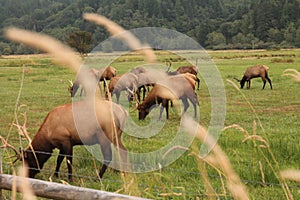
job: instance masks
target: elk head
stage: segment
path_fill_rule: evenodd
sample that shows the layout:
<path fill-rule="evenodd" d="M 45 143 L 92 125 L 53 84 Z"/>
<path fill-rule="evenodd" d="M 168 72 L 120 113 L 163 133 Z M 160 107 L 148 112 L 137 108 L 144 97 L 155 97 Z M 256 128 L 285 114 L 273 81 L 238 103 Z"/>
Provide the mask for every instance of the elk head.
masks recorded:
<path fill-rule="evenodd" d="M 36 154 L 38 153 L 31 149 L 33 148 L 28 147 L 28 148 L 24 150 L 20 150 L 21 154 L 21 160 L 25 162 L 27 164 L 29 171 L 28 175 L 30 178 L 34 178 L 36 174 L 40 172 L 40 166 L 37 155 Z"/>
<path fill-rule="evenodd" d="M 139 120 L 141 120 L 145 119 L 148 114 L 149 114 L 150 110 L 149 108 L 145 108 L 145 106 L 141 104 L 139 105 L 138 105 L 137 109 L 139 112 L 138 111 L 138 116 Z"/>
<path fill-rule="evenodd" d="M 243 88 L 245 84 L 246 80 L 241 79 L 243 80 L 241 80 L 235 77 L 233 79 L 240 83 L 241 88 Z"/>

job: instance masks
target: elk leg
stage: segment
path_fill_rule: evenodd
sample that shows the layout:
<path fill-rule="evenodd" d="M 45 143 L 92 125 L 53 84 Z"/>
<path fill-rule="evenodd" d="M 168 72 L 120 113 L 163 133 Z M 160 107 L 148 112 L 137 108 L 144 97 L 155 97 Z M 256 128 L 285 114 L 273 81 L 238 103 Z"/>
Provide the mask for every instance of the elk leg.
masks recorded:
<path fill-rule="evenodd" d="M 165 102 L 162 102 L 165 104 L 166 112 L 166 119 L 169 119 L 169 100 L 165 100 Z"/>
<path fill-rule="evenodd" d="M 160 112 L 158 120 L 161 120 L 162 113 L 164 109 L 164 105 L 162 104 L 160 108 Z"/>
<path fill-rule="evenodd" d="M 80 98 L 82 96 L 83 92 L 83 88 L 81 88 L 80 93 Z"/>
<path fill-rule="evenodd" d="M 106 92 L 106 81 L 103 81 L 104 92 Z M 101 90 L 101 86 L 100 84 L 100 88 Z"/>
<path fill-rule="evenodd" d="M 187 98 L 183 98 L 181 99 L 184 105 L 184 110 L 182 114 L 186 112 L 189 106 L 189 104 Z"/>
<path fill-rule="evenodd" d="M 147 90 L 145 86 L 143 86 L 143 101 L 144 101 L 146 93 Z"/>
<path fill-rule="evenodd" d="M 68 177 L 69 181 L 72 181 L 72 162 L 73 150 L 71 142 L 67 142 L 66 140 L 64 147 L 63 145 L 63 152 L 61 153 L 64 153 L 66 157 L 67 166 L 68 170 Z"/>
<path fill-rule="evenodd" d="M 195 101 L 191 101 L 193 105 L 194 109 L 194 117 L 196 120 L 197 116 L 197 105 L 199 105 L 198 99 L 196 95 L 195 97 Z"/>
<path fill-rule="evenodd" d="M 142 88 L 143 87 L 138 87 L 137 91 L 136 91 L 138 102 L 140 102 L 141 98 L 140 99 L 140 95 Z"/>
<path fill-rule="evenodd" d="M 193 103 L 194 111 L 194 117 L 196 120 L 197 116 L 197 108 L 195 103 Z"/>
<path fill-rule="evenodd" d="M 198 85 L 197 90 L 199 90 L 200 86 L 200 80 L 197 76 L 196 79 Z"/>
<path fill-rule="evenodd" d="M 250 80 L 247 80 L 247 89 L 251 89 L 250 88 L 251 83 Z"/>
<path fill-rule="evenodd" d="M 100 179 L 102 179 L 103 175 L 104 174 L 112 159 L 112 152 L 111 145 L 107 138 L 105 137 L 104 137 L 100 139 L 99 144 L 100 142 L 100 146 L 103 156 L 104 162 L 100 171 L 99 174 Z"/>
<path fill-rule="evenodd" d="M 266 80 L 263 80 L 263 88 L 261 89 L 264 89 L 266 84 Z"/>
<path fill-rule="evenodd" d="M 272 88 L 272 84 L 270 79 L 267 75 L 266 78 L 269 83 L 271 90 Z"/>
<path fill-rule="evenodd" d="M 119 105 L 120 93 L 119 91 L 118 91 L 115 92 L 116 96 L 117 102 Z"/>
<path fill-rule="evenodd" d="M 73 181 L 72 176 L 72 167 L 73 153 L 72 147 L 71 146 L 70 151 L 66 156 L 67 162 L 68 173 L 68 177 L 69 181 Z"/>
<path fill-rule="evenodd" d="M 120 155 L 120 169 L 121 171 L 126 172 L 128 168 L 127 155 L 127 150 L 123 144 L 121 140 L 121 136 L 122 130 L 119 129 L 117 133 L 117 136 L 114 142 L 114 144 L 117 148 L 118 152 L 119 157 Z"/>
<path fill-rule="evenodd" d="M 62 149 L 60 149 L 59 154 L 57 158 L 57 163 L 54 175 L 56 177 L 58 177 L 59 170 L 62 162 L 65 156 L 65 154 L 64 154 Z"/>
<path fill-rule="evenodd" d="M 168 100 L 164 99 L 162 101 L 162 105 L 160 109 L 160 113 L 159 120 L 161 119 L 162 113 L 165 107 L 166 111 L 166 119 L 169 119 L 169 109 Z"/>
<path fill-rule="evenodd" d="M 197 118 L 197 104 L 199 107 L 199 102 L 198 97 L 196 93 L 195 93 L 191 96 L 192 97 L 188 99 L 192 102 L 194 109 L 194 118 Z"/>
<path fill-rule="evenodd" d="M 59 155 L 57 159 L 57 163 L 55 173 L 55 174 L 53 175 L 58 176 L 59 169 L 64 158 L 65 157 L 66 157 L 68 170 L 68 177 L 69 181 L 72 181 L 72 160 L 73 150 L 71 144 L 72 143 L 67 143 L 69 144 L 66 144 L 62 147 L 60 149 Z"/>

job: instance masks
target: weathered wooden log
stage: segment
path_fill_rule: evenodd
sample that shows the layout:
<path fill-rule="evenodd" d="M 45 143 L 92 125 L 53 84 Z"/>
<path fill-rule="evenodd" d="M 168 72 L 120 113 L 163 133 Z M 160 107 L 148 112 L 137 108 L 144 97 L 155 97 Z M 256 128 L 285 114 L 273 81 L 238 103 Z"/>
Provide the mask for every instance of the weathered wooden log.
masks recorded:
<path fill-rule="evenodd" d="M 67 185 L 51 182 L 44 181 L 36 179 L 28 178 L 4 174 L 0 174 L 0 179 L 1 181 L 0 185 L 0 189 L 11 190 L 12 188 L 14 179 L 15 179 L 17 191 L 20 192 L 20 187 L 22 183 L 25 179 L 30 185 L 36 196 L 47 198 L 56 199 L 70 199 L 74 200 L 79 199 L 77 200 L 88 199 L 94 200 L 101 199 L 115 199 L 130 200 L 134 199 L 139 200 L 144 200 L 143 198 L 124 195 L 115 193 L 80 187 Z"/>

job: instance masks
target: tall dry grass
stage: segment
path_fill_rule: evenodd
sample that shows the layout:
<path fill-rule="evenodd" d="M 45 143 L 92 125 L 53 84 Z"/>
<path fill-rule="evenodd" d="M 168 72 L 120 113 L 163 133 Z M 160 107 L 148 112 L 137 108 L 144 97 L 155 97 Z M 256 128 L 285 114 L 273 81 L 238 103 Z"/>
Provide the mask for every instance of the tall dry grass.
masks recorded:
<path fill-rule="evenodd" d="M 13 27 L 5 29 L 5 34 L 6 38 L 12 41 L 24 44 L 31 47 L 41 50 L 50 54 L 58 64 L 65 65 L 75 72 L 77 72 L 80 68 L 81 64 L 81 60 L 79 56 L 70 48 L 59 41 L 49 36 L 35 32 L 23 30 L 18 28 Z"/>
<path fill-rule="evenodd" d="M 14 177 L 18 179 L 17 182 L 18 180 L 20 191 L 23 195 L 23 197 L 21 197 L 25 200 L 35 200 L 36 198 L 29 182 L 26 178 L 27 176 L 28 178 L 28 169 L 27 171 L 25 167 L 19 167 L 18 174 L 19 177 Z"/>
<path fill-rule="evenodd" d="M 296 82 L 300 82 L 300 72 L 299 72 L 295 69 L 287 69 L 285 70 L 283 75 L 285 76 L 289 76 L 293 78 Z"/>
<path fill-rule="evenodd" d="M 215 168 L 218 172 L 223 174 L 226 178 L 226 183 L 229 190 L 234 198 L 235 199 L 243 200 L 250 199 L 246 186 L 243 184 L 238 175 L 233 169 L 231 164 L 227 156 L 220 147 L 217 143 L 214 138 L 209 135 L 206 129 L 197 123 L 192 119 L 188 117 L 183 117 L 183 126 L 189 134 L 194 135 L 203 143 L 209 146 L 212 150 L 209 157 L 204 158 L 199 155 L 200 154 L 192 153 L 198 160 L 202 160 Z M 206 189 L 209 193 L 213 193 L 213 189 L 206 175 L 205 176 Z M 200 171 L 205 173 L 203 174 L 207 174 L 204 170 Z"/>
<path fill-rule="evenodd" d="M 292 180 L 300 183 L 300 170 L 289 169 L 281 171 L 281 176 L 285 178 L 286 179 Z"/>
<path fill-rule="evenodd" d="M 115 36 L 126 44 L 134 51 L 140 52 L 140 53 L 144 55 L 145 59 L 148 63 L 155 63 L 156 61 L 156 57 L 151 47 L 146 44 L 142 44 L 138 38 L 137 38 L 131 33 L 123 28 L 119 25 L 105 17 L 104 16 L 92 13 L 84 13 L 83 18 L 87 20 L 95 23 L 106 28 L 112 36 Z"/>
<path fill-rule="evenodd" d="M 226 179 L 224 183 L 222 177 L 220 180 L 223 186 L 223 193 L 226 194 L 226 185 L 234 198 L 235 199 L 250 199 L 246 186 L 243 184 L 238 175 L 234 170 L 227 156 L 213 138 L 210 137 L 205 129 L 197 123 L 188 117 L 183 117 L 183 125 L 187 132 L 196 136 L 199 140 L 212 148 L 211 154 L 206 157 L 201 157 L 197 151 L 193 150 L 191 151 L 191 155 L 195 156 L 199 163 L 199 170 L 202 172 L 208 198 L 215 198 L 217 195 L 208 177 L 205 164 L 212 166 L 219 174 L 220 176 L 225 176 Z M 77 73 L 80 68 L 81 61 L 79 56 L 69 48 L 63 45 L 59 42 L 48 36 L 15 28 L 10 28 L 6 30 L 6 37 L 10 39 L 44 51 L 50 53 L 59 64 L 65 65 Z M 300 180 L 298 171 L 284 171 L 280 172 L 278 164 L 269 146 L 267 139 L 262 136 L 256 134 L 256 122 L 254 122 L 253 134 L 250 134 L 240 126 L 234 125 L 227 127 L 224 130 L 231 128 L 235 128 L 243 132 L 245 136 L 243 142 L 250 140 L 256 145 L 262 148 L 266 148 L 273 159 L 269 160 L 262 150 L 260 152 L 267 162 L 280 183 L 287 199 L 293 199 L 285 180 L 285 178 L 294 178 L 294 180 L 299 181 Z M 113 22 L 102 16 L 94 14 L 85 14 L 84 18 L 97 24 L 106 27 L 109 32 L 113 35 L 120 35 L 120 39 L 125 42 L 134 50 L 139 50 L 145 57 L 148 62 L 155 62 L 155 56 L 151 49 L 143 45 L 129 33 L 124 34 L 125 30 Z M 117 192 L 121 191 L 127 194 L 134 195 L 140 195 L 136 178 L 134 175 L 128 176 L 124 176 L 121 174 L 124 184 Z M 288 70 L 293 73 L 286 75 L 291 76 L 300 82 L 300 73 L 295 70 Z M 264 129 L 257 114 L 255 114 L 261 128 Z M 255 113 L 253 107 L 249 101 L 245 99 L 248 103 Z M 237 86 L 233 83 L 231 84 L 241 92 Z M 32 198 L 32 194 L 28 194 L 28 198 Z M 262 180 L 264 177 L 262 171 Z M 29 190 L 28 187 L 23 190 Z"/>
<path fill-rule="evenodd" d="M 281 177 L 283 177 L 285 179 L 295 181 L 300 183 L 300 170 L 291 169 L 287 169 L 280 172 Z M 299 72 L 295 69 L 288 69 L 286 70 L 285 70 L 283 75 L 292 77 L 296 82 L 300 82 L 300 72 Z"/>
<path fill-rule="evenodd" d="M 271 149 L 269 143 L 267 139 L 267 135 L 258 115 L 256 111 L 251 103 L 236 84 L 230 80 L 227 80 L 242 96 L 247 103 L 250 108 L 255 116 L 256 120 L 260 121 L 259 122 L 259 125 L 262 130 L 262 135 L 257 135 L 257 124 L 255 120 L 254 121 L 253 126 L 253 130 L 252 134 L 250 134 L 244 129 L 238 125 L 236 124 L 229 126 L 225 127 L 223 130 L 234 128 L 241 131 L 244 135 L 245 137 L 242 142 L 249 140 L 253 142 L 254 147 L 258 147 L 258 151 L 262 157 L 266 162 L 274 175 L 280 184 L 283 191 L 285 195 L 286 199 L 291 200 L 293 199 L 293 196 L 291 192 L 285 179 L 280 172 L 280 168 L 279 164 L 276 159 L 276 158 Z M 265 177 L 261 169 L 262 179 Z M 268 153 L 271 158 L 270 160 L 266 154 L 266 152 Z"/>
<path fill-rule="evenodd" d="M 77 53 L 57 40 L 53 38 L 46 35 L 34 32 L 28 31 L 13 27 L 5 29 L 5 35 L 9 40 L 27 45 L 28 46 L 38 49 L 50 54 L 53 58 L 55 62 L 61 65 L 65 65 L 76 73 L 78 73 L 80 69 L 81 65 L 81 60 Z M 89 14 L 84 14 L 84 18 L 97 24 L 105 27 L 111 34 L 116 36 L 124 42 L 135 51 L 139 51 L 145 56 L 145 60 L 153 64 L 156 60 L 155 54 L 149 46 L 142 45 L 138 39 L 133 35 L 115 23 L 104 17 L 96 14 Z M 86 92 L 87 97 L 93 97 L 94 92 L 96 91 L 96 98 L 101 95 L 100 91 L 95 89 L 96 84 L 94 84 L 93 78 L 88 72 L 84 71 L 80 78 L 82 84 Z M 135 183 L 134 178 L 130 177 L 125 178 L 122 174 L 121 176 L 124 183 L 122 189 L 126 194 L 131 194 L 131 191 L 137 191 L 130 188 L 137 187 Z M 24 134 L 29 142 L 29 146 L 31 140 L 28 135 L 26 129 L 26 119 L 24 126 L 20 126 L 18 122 L 14 125 L 18 128 L 19 132 Z M 117 147 L 119 142 L 117 141 Z M 115 124 L 112 125 L 115 127 Z"/>
<path fill-rule="evenodd" d="M 105 17 L 104 16 L 92 13 L 84 13 L 83 18 L 89 21 L 93 22 L 98 25 L 101 26 L 105 27 L 109 33 L 113 36 L 115 36 L 130 47 L 132 50 L 140 53 L 144 56 L 145 60 L 149 63 L 155 63 L 156 61 L 156 57 L 152 48 L 145 44 L 142 44 L 138 38 L 137 38 L 131 33 L 119 25 Z M 137 189 L 138 187 L 138 183 L 136 180 L 136 176 L 133 174 L 124 176 L 121 173 L 121 177 L 123 182 L 123 187 L 118 190 L 117 192 L 123 191 L 126 194 L 139 196 L 140 194 L 139 190 Z M 124 167 L 120 165 L 120 169 L 124 169 Z M 108 95 L 110 99 L 111 99 L 110 95 Z M 120 157 L 122 156 L 118 155 L 120 159 Z M 129 167 L 131 166 L 127 166 L 125 167 Z"/>
<path fill-rule="evenodd" d="M 60 64 L 66 65 L 75 72 L 78 72 L 80 65 L 80 58 L 72 50 L 58 42 L 58 41 L 45 35 L 44 35 L 15 28 L 10 28 L 6 30 L 6 37 L 10 39 L 44 51 L 50 53 L 56 60 Z M 235 199 L 250 199 L 245 185 L 241 181 L 239 177 L 232 168 L 230 161 L 218 145 L 216 144 L 212 149 L 212 155 L 205 159 L 204 160 L 209 163 L 217 169 L 219 173 L 225 175 L 227 186 Z M 124 34 L 124 29 L 102 16 L 91 14 L 85 14 L 84 18 L 106 27 L 109 32 L 113 35 L 119 35 L 121 40 L 125 42 L 134 50 L 138 50 L 142 52 L 148 62 L 155 62 L 155 56 L 153 52 L 150 48 L 145 48 L 138 40 L 128 33 Z M 214 144 L 213 140 L 207 133 L 205 129 L 195 122 L 186 118 L 183 123 L 188 132 L 192 134 L 196 129 L 196 137 L 202 141 L 209 141 L 208 145 Z M 124 183 L 118 192 L 123 191 L 124 193 L 131 194 L 138 188 L 137 182 L 134 175 L 132 176 L 122 177 Z M 207 175 L 204 177 L 208 194 L 214 194 L 214 189 L 210 183 Z M 205 166 L 202 164 L 201 170 L 205 171 Z M 194 154 L 199 160 L 203 159 L 195 154 Z M 224 185 L 224 194 L 226 191 Z M 208 140 L 204 139 L 208 137 Z"/>

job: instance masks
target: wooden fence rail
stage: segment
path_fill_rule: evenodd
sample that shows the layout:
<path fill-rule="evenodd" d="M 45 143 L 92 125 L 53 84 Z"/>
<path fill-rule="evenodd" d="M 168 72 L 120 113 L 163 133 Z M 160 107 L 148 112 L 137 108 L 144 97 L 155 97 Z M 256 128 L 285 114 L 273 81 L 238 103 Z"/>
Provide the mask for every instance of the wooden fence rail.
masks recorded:
<path fill-rule="evenodd" d="M 91 189 L 74 186 L 67 185 L 51 182 L 44 181 L 36 179 L 28 178 L 4 174 L 0 174 L 0 189 L 11 190 L 13 186 L 13 182 L 15 182 L 17 191 L 20 191 L 20 187 L 22 183 L 26 180 L 30 185 L 32 189 L 36 196 L 47 198 L 56 199 L 70 199 L 74 200 L 79 199 L 77 200 L 89 199 L 93 200 L 100 199 L 106 199 L 110 200 L 113 199 L 130 200 L 134 199 L 139 200 L 145 200 L 145 199 L 138 197 L 129 196 L 115 193 Z"/>

